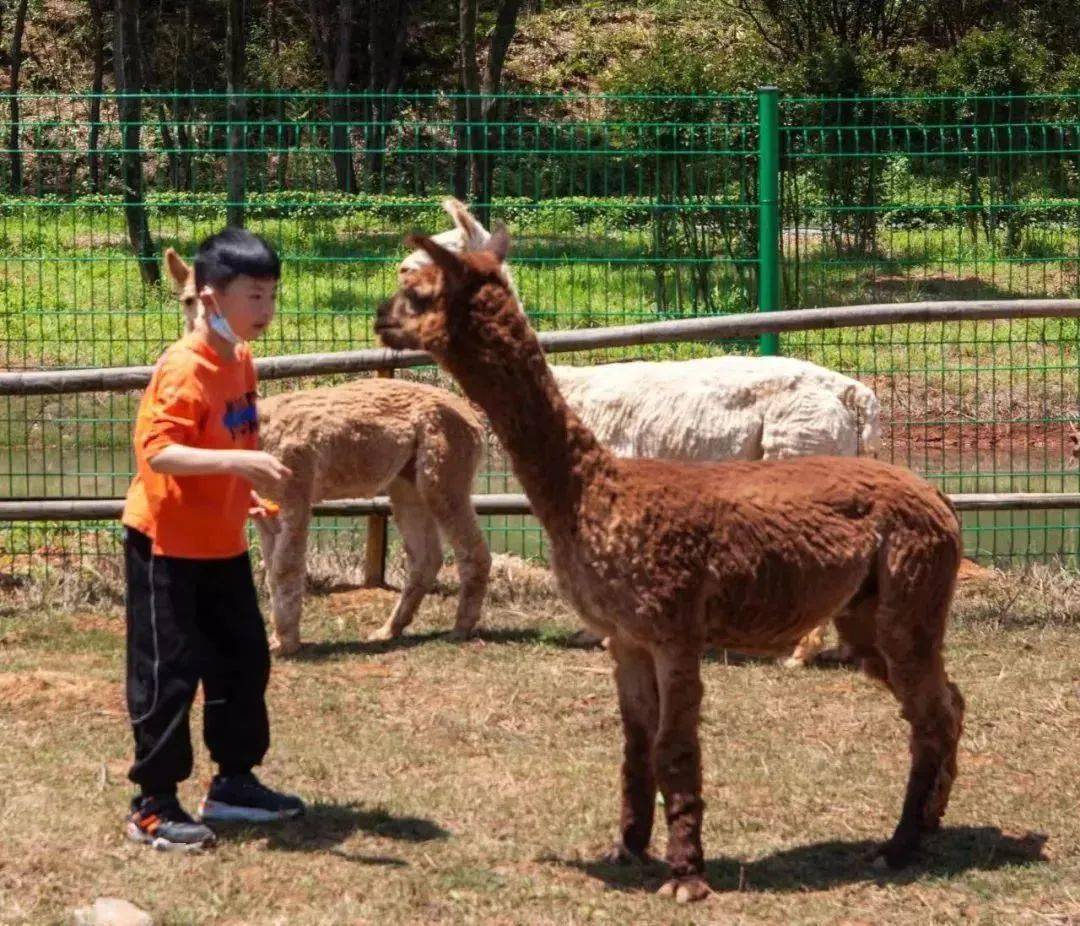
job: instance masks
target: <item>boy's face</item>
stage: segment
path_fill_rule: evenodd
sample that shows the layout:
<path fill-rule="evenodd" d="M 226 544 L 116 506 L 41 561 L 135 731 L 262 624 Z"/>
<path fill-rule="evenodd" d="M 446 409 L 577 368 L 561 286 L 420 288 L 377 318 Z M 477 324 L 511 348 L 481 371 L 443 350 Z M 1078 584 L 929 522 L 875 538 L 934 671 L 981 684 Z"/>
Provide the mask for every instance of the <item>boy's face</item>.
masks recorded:
<path fill-rule="evenodd" d="M 275 315 L 278 281 L 270 278 L 262 278 L 240 275 L 222 287 L 206 285 L 200 293 L 200 297 L 209 312 L 218 312 L 225 318 L 236 335 L 244 341 L 251 341 L 264 333 Z"/>

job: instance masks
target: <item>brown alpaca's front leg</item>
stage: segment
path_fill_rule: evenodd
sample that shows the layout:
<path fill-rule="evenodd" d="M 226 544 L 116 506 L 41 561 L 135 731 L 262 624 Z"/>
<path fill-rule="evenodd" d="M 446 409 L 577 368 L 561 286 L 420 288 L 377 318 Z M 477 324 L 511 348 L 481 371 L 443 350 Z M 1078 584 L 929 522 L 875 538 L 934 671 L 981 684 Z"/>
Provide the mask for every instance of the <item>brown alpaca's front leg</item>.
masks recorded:
<path fill-rule="evenodd" d="M 624 755 L 621 774 L 622 798 L 619 840 L 603 859 L 616 865 L 648 861 L 647 851 L 653 827 L 657 790 L 653 759 L 653 749 L 659 721 L 659 703 L 654 662 L 648 651 L 613 638 L 609 649 L 615 660 L 615 675 L 624 734 Z"/>
<path fill-rule="evenodd" d="M 700 677 L 700 651 L 671 652 L 662 650 L 655 653 L 660 706 L 659 728 L 654 748 L 655 775 L 664 798 L 668 832 L 667 860 L 671 877 L 660 889 L 661 896 L 670 896 L 683 903 L 704 899 L 710 892 L 704 876 L 704 861 L 701 837 L 703 812 L 701 760 L 698 730 L 703 689 Z"/>

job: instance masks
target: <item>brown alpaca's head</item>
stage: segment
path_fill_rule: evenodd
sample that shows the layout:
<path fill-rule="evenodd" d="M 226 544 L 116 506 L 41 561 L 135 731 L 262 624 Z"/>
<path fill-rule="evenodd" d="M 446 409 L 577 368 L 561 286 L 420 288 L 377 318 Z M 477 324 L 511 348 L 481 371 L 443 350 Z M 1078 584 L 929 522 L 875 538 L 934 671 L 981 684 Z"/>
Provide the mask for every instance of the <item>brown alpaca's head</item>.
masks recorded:
<path fill-rule="evenodd" d="M 172 283 L 173 292 L 179 299 L 183 313 L 185 332 L 190 333 L 194 328 L 196 320 L 202 313 L 202 304 L 198 297 L 193 264 L 189 265 L 172 247 L 166 249 L 164 257 L 167 273 Z"/>
<path fill-rule="evenodd" d="M 524 319 L 503 267 L 509 248 L 509 235 L 501 225 L 492 235 L 487 250 L 457 254 L 430 237 L 414 236 L 406 243 L 427 255 L 431 262 L 403 274 L 399 290 L 379 308 L 375 329 L 384 344 L 393 349 L 416 349 L 428 351 L 438 359 L 460 354 L 491 340 L 490 333 L 512 319 Z"/>
<path fill-rule="evenodd" d="M 1071 461 L 1080 463 L 1080 432 L 1074 423 L 1069 422 L 1069 433 L 1067 437 L 1067 447 Z"/>

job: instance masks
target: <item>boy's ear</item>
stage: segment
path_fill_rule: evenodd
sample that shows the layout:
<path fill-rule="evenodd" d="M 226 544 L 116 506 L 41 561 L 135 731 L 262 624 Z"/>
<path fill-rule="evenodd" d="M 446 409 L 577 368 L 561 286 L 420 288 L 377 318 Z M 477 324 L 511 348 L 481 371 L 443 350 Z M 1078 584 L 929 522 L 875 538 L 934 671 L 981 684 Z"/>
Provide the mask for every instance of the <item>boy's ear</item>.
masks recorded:
<path fill-rule="evenodd" d="M 168 274 L 173 282 L 174 290 L 178 293 L 182 293 L 191 277 L 194 269 L 170 246 L 165 252 L 164 260 Z"/>

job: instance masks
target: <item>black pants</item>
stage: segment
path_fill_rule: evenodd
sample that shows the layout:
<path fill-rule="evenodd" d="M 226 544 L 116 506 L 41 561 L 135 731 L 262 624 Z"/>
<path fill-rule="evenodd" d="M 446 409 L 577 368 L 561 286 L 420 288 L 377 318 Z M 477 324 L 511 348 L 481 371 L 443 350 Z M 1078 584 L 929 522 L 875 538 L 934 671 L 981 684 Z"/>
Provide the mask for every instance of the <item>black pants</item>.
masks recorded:
<path fill-rule="evenodd" d="M 248 771 L 260 763 L 269 746 L 269 727 L 265 699 L 270 663 L 266 632 L 258 605 L 248 554 L 229 559 L 197 560 L 152 555 L 150 538 L 129 528 L 125 540 L 127 603 L 127 699 L 135 740 L 135 759 L 128 776 L 146 794 L 167 794 L 191 774 L 193 762 L 188 714 L 200 680 L 205 693 L 204 738 L 211 755 L 224 775 Z"/>

